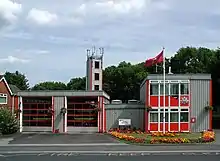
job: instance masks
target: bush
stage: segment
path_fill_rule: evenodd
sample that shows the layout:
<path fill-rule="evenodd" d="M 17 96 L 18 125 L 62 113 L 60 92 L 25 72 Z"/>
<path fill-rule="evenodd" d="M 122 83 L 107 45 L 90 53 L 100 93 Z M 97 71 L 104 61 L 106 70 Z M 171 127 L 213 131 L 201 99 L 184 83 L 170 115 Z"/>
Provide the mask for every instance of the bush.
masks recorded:
<path fill-rule="evenodd" d="M 0 110 L 0 133 L 4 134 L 2 135 L 8 134 L 12 134 L 17 132 L 19 128 L 18 122 L 15 115 L 13 114 L 12 113 L 10 109 L 6 107 L 1 107 Z"/>

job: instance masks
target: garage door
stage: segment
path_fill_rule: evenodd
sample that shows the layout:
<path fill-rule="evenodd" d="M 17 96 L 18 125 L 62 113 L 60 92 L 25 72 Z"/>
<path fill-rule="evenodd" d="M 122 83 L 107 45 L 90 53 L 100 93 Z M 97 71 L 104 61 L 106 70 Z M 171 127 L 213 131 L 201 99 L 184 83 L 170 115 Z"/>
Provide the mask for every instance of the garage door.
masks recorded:
<path fill-rule="evenodd" d="M 68 98 L 67 99 L 67 131 L 70 132 L 98 132 L 98 111 L 95 110 L 97 103 L 97 97 L 87 97 L 72 97 Z"/>
<path fill-rule="evenodd" d="M 50 97 L 23 97 L 22 102 L 23 100 L 23 131 L 52 131 L 52 115 L 51 111 L 52 107 L 52 98 Z"/>

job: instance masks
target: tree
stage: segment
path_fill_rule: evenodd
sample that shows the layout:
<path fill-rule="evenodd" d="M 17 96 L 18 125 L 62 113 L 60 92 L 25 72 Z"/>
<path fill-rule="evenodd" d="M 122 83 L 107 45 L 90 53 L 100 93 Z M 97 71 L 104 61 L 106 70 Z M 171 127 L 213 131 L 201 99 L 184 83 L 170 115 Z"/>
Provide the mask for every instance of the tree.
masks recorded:
<path fill-rule="evenodd" d="M 106 68 L 103 73 L 103 80 L 104 84 L 103 89 L 110 95 L 111 99 L 120 99 L 124 101 L 131 99 L 139 99 L 139 93 L 140 86 L 143 80 L 146 78 L 147 74 L 146 67 L 145 69 L 143 63 L 132 65 L 131 63 L 121 62 L 117 67 L 115 66 L 111 66 Z"/>
<path fill-rule="evenodd" d="M 209 73 L 212 75 L 213 93 L 213 106 L 220 105 L 220 101 L 218 97 L 219 94 L 220 96 L 220 76 L 219 72 L 220 60 L 220 49 L 214 50 L 202 47 L 198 48 L 192 47 L 185 47 L 187 48 L 182 48 L 177 51 L 177 52 L 171 59 L 172 72 L 175 73 L 183 73 L 181 74 L 188 73 Z"/>
<path fill-rule="evenodd" d="M 67 89 L 72 90 L 85 90 L 86 88 L 86 77 L 82 77 L 84 78 L 72 78 L 69 82 L 68 84 L 67 82 Z"/>
<path fill-rule="evenodd" d="M 175 73 L 211 73 L 211 71 L 212 65 L 216 64 L 216 54 L 214 50 L 211 50 L 207 48 L 203 48 L 188 47 L 184 48 L 180 48 L 175 55 L 171 58 L 172 64 L 172 71 Z"/>
<path fill-rule="evenodd" d="M 29 89 L 29 85 L 28 80 L 25 75 L 17 71 L 14 73 L 6 72 L 4 75 L 5 78 L 8 84 L 11 84 L 16 86 L 21 90 L 25 90 Z"/>
<path fill-rule="evenodd" d="M 19 128 L 18 120 L 17 120 L 15 115 L 11 112 L 10 108 L 6 107 L 1 107 L 0 110 L 0 133 L 5 134 L 12 134 L 17 132 Z"/>
<path fill-rule="evenodd" d="M 33 87 L 32 86 L 32 90 L 66 90 L 67 88 L 66 84 L 65 84 L 61 82 L 44 82 L 37 84 Z"/>

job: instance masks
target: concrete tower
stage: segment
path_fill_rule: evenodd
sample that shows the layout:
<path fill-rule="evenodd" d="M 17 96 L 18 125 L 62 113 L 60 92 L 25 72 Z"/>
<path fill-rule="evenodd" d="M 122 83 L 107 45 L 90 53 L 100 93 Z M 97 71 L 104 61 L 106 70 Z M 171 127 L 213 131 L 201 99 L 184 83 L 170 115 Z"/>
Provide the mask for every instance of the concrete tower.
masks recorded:
<path fill-rule="evenodd" d="M 86 76 L 86 90 L 102 90 L 103 82 L 103 60 L 104 48 L 99 48 L 99 52 L 94 46 L 92 50 L 88 49 L 87 50 L 87 59 Z"/>

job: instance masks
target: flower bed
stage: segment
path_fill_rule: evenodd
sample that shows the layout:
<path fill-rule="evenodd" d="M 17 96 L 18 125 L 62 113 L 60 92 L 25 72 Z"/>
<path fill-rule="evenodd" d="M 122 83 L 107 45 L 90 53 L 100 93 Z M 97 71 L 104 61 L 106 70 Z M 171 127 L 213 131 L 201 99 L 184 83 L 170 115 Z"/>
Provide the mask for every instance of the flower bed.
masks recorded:
<path fill-rule="evenodd" d="M 121 140 L 132 142 L 137 143 L 144 143 L 145 141 L 146 140 L 142 138 L 138 138 L 124 133 L 116 132 L 110 132 L 111 135 Z"/>
<path fill-rule="evenodd" d="M 174 137 L 179 136 L 179 134 L 174 132 L 165 132 L 167 133 L 159 132 L 153 132 L 152 131 L 151 136 L 156 137 Z"/>
<path fill-rule="evenodd" d="M 149 144 L 154 144 L 167 143 L 172 144 L 191 143 L 206 143 L 213 142 L 215 139 L 215 133 L 211 131 L 205 131 L 200 134 L 202 135 L 195 138 L 191 137 L 193 135 L 189 133 L 188 134 L 184 133 L 183 134 L 179 133 L 173 133 L 169 132 L 165 133 L 166 134 L 160 132 L 156 132 L 149 134 L 143 133 L 145 132 L 135 131 L 129 131 L 129 133 L 125 133 L 125 131 L 121 130 L 122 131 L 118 130 L 119 131 L 110 131 L 109 134 L 114 137 L 120 140 L 133 143 L 140 143 L 144 144 L 145 143 Z"/>
<path fill-rule="evenodd" d="M 143 134 L 146 133 L 140 130 L 141 129 L 135 130 L 137 129 L 133 129 L 127 128 L 129 129 L 125 129 L 113 128 L 115 129 L 110 129 L 109 132 L 115 132 L 129 134 L 133 133 L 134 135 L 134 133 L 139 134 Z"/>
<path fill-rule="evenodd" d="M 215 139 L 215 133 L 212 131 L 204 131 L 202 134 L 202 138 L 204 142 L 213 142 Z"/>

